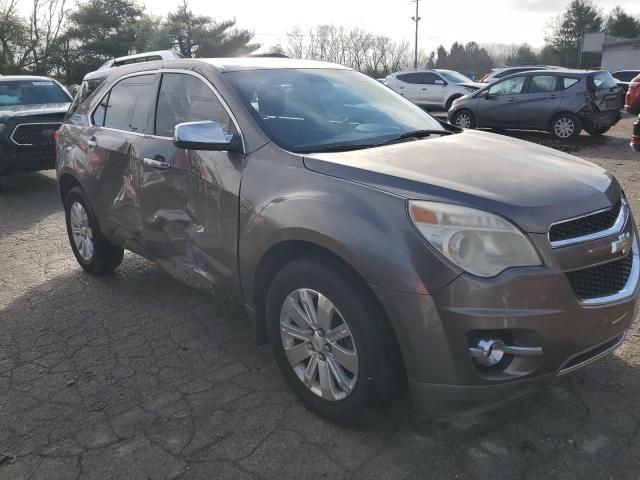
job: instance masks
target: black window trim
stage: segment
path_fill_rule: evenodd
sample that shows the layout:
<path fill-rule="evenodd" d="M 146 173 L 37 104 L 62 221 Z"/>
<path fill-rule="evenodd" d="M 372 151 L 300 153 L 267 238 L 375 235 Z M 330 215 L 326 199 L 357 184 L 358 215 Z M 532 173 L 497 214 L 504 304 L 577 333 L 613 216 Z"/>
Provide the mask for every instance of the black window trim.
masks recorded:
<path fill-rule="evenodd" d="M 210 81 L 200 74 L 196 72 L 179 69 L 155 69 L 153 70 L 147 70 L 131 73 L 118 78 L 99 99 L 91 109 L 88 115 L 89 124 L 90 126 L 150 138 L 169 140 L 173 141 L 173 137 L 155 135 L 155 111 L 157 110 L 158 94 L 161 83 L 158 81 L 158 86 L 155 92 L 155 103 L 153 124 L 154 134 L 134 132 L 96 125 L 93 124 L 93 115 L 105 97 L 110 94 L 111 90 L 116 84 L 125 79 L 130 77 L 142 75 L 172 73 L 184 74 L 193 76 L 199 79 L 211 90 L 221 103 L 223 107 L 232 120 L 240 138 L 242 146 L 242 152 L 246 154 L 246 148 L 243 133 L 235 116 L 224 99 Z"/>

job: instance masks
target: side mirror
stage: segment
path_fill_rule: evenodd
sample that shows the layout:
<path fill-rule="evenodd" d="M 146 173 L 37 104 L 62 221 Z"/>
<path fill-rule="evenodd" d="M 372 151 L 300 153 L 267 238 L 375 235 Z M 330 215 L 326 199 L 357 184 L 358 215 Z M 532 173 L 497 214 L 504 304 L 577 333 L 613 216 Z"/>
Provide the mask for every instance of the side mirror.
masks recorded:
<path fill-rule="evenodd" d="M 483 92 L 481 96 L 486 100 L 491 100 L 493 98 L 490 94 L 489 90 Z"/>
<path fill-rule="evenodd" d="M 440 79 L 436 79 L 434 83 L 437 85 L 441 85 L 442 86 L 446 85 L 446 82 L 444 80 Z"/>
<path fill-rule="evenodd" d="M 231 153 L 240 153 L 242 150 L 242 145 L 238 135 L 225 134 L 221 127 L 217 122 L 211 121 L 201 121 L 199 122 L 191 122 L 181 123 L 175 126 L 174 133 L 173 144 L 178 148 L 184 149 L 214 151 L 227 151 Z"/>

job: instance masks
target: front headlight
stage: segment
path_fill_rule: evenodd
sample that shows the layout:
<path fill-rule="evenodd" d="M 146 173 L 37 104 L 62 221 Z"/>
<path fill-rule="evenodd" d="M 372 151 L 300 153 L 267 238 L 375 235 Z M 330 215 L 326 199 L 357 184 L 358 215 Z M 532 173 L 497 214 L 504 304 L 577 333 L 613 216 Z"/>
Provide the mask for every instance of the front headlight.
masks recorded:
<path fill-rule="evenodd" d="M 410 217 L 421 234 L 438 252 L 458 266 L 471 274 L 482 277 L 493 277 L 510 267 L 523 266 L 536 266 L 542 263 L 533 245 L 516 227 L 502 217 L 476 209 L 443 203 L 423 201 L 409 201 Z"/>

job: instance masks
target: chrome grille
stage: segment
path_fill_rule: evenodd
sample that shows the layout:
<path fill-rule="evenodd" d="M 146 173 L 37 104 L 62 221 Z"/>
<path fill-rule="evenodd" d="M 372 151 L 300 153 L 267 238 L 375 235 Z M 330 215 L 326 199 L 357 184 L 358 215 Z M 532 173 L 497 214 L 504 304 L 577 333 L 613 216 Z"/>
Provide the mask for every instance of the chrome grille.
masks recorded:
<path fill-rule="evenodd" d="M 55 144 L 54 136 L 54 132 L 60 127 L 61 123 L 57 122 L 55 123 L 26 123 L 17 125 L 10 136 L 11 140 L 18 145 L 23 146 L 51 146 Z"/>

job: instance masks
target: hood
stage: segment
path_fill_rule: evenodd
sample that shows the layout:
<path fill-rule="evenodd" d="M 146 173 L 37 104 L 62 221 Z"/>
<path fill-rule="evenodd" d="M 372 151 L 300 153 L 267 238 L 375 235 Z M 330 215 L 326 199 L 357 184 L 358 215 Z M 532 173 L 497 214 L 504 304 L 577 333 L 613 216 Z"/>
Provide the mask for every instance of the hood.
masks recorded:
<path fill-rule="evenodd" d="M 0 106 L 0 123 L 6 123 L 7 120 L 14 117 L 30 116 L 34 116 L 52 114 L 65 114 L 69 108 L 70 103 L 51 103 L 47 104 L 21 105 L 8 105 Z"/>
<path fill-rule="evenodd" d="M 611 206 L 619 198 L 619 185 L 603 168 L 573 156 L 528 142 L 490 133 L 468 130 L 459 134 L 442 137 L 435 137 L 375 148 L 347 152 L 311 154 L 305 157 L 305 166 L 313 171 L 363 184 L 407 198 L 440 201 L 470 206 L 499 214 L 511 220 L 527 232 L 546 233 L 552 223 Z"/>
<path fill-rule="evenodd" d="M 477 82 L 466 82 L 464 83 L 459 83 L 457 84 L 461 86 L 479 89 L 483 87 L 487 85 L 486 84 Z"/>

